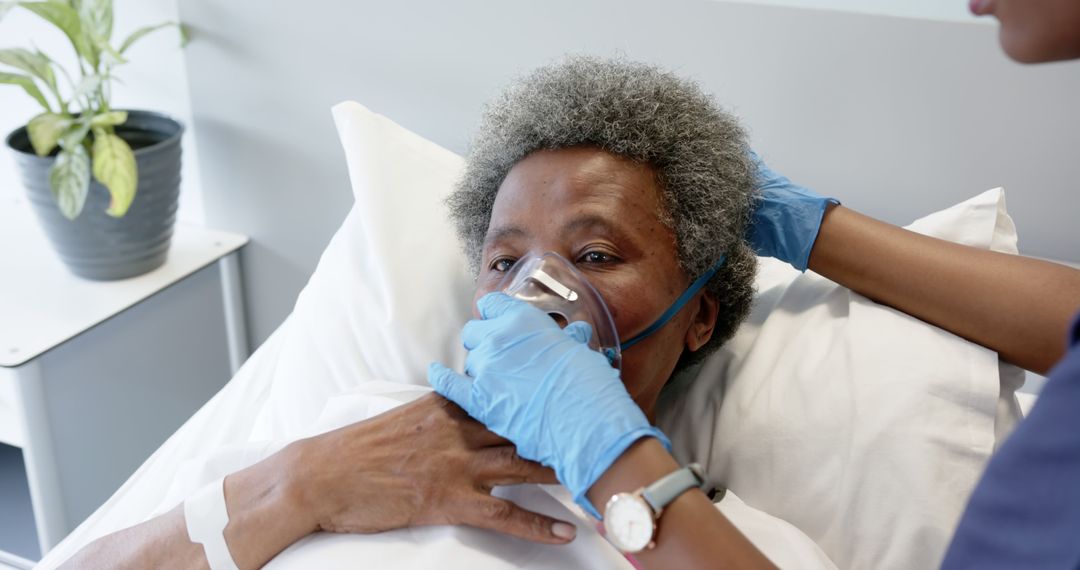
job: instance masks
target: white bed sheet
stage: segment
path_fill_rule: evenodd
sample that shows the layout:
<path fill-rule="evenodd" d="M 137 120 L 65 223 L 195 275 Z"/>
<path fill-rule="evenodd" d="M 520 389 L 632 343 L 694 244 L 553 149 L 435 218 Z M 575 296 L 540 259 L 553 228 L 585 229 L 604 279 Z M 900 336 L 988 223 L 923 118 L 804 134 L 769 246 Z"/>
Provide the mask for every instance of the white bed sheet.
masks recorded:
<path fill-rule="evenodd" d="M 259 361 L 271 363 L 274 351 L 260 350 L 263 354 L 147 462 L 124 488 L 45 559 L 41 567 L 52 568 L 93 538 L 167 511 L 208 482 L 252 464 L 276 452 L 291 440 L 323 433 L 382 413 L 431 391 L 425 388 L 393 382 L 366 381 L 357 388 L 329 398 L 315 424 L 279 441 L 250 441 L 250 428 L 238 424 L 251 417 L 254 407 L 241 406 L 248 401 L 261 401 L 266 390 L 258 387 Z M 633 568 L 629 563 L 599 535 L 594 524 L 559 485 L 523 485 L 497 488 L 494 494 L 511 500 L 528 509 L 577 523 L 578 536 L 569 546 L 542 545 L 479 529 L 443 526 L 400 529 L 372 535 L 314 534 L 290 546 L 269 564 L 269 568 L 353 568 L 360 566 L 394 569 L 442 568 L 468 570 L 608 568 Z M 791 525 L 743 503 L 731 492 L 717 507 L 780 567 L 836 568 L 826 555 L 807 537 Z M 219 428 L 226 415 L 232 418 L 231 435 Z M 249 410 L 234 415 L 238 405 Z M 288 334 L 286 326 L 277 335 Z"/>

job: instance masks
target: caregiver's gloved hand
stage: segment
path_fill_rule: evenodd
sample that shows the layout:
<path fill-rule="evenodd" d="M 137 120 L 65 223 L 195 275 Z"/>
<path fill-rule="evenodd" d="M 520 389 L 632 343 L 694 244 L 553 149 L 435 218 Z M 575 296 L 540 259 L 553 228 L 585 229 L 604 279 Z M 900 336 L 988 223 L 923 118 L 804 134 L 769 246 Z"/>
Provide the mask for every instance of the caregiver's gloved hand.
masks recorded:
<path fill-rule="evenodd" d="M 772 171 L 752 149 L 750 155 L 757 169 L 760 198 L 754 209 L 747 235 L 748 240 L 759 256 L 774 257 L 790 264 L 801 271 L 806 271 L 810 254 L 819 232 L 824 214 L 829 204 L 840 204 L 836 199 L 823 197 L 804 187 L 794 184 L 787 178 Z"/>
<path fill-rule="evenodd" d="M 573 322 L 563 330 L 544 311 L 501 293 L 489 293 L 476 303 L 484 320 L 469 321 L 461 332 L 468 353 L 465 377 L 436 362 L 429 367 L 429 381 L 437 392 L 454 402 L 494 432 L 515 443 L 519 456 L 553 467 L 560 482 L 573 494 L 576 502 L 597 518 L 601 517 L 585 496 L 587 491 L 630 445 L 642 437 L 658 437 L 670 450 L 670 443 L 659 429 L 653 427 L 623 386 L 617 369 L 612 368 L 605 357 L 587 346 L 592 327 L 583 322 Z"/>

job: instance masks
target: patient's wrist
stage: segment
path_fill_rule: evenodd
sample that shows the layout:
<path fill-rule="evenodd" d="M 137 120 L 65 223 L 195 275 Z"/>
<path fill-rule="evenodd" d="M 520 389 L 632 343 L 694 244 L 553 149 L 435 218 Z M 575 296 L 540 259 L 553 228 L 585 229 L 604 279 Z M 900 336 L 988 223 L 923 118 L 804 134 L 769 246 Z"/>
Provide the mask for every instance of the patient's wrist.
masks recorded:
<path fill-rule="evenodd" d="M 225 529 L 225 538 L 233 559 L 240 568 L 260 567 L 290 545 L 318 529 L 316 512 L 305 501 L 301 486 L 304 473 L 302 454 L 296 444 L 292 444 L 257 464 L 227 476 L 225 480 L 225 496 L 229 522 Z"/>
<path fill-rule="evenodd" d="M 326 517 L 327 497 L 331 495 L 330 490 L 323 488 L 323 478 L 319 477 L 320 460 L 315 458 L 312 453 L 312 439 L 304 439 L 292 443 L 284 448 L 278 453 L 280 461 L 273 476 L 279 488 L 275 501 L 277 509 L 288 513 L 297 520 L 298 526 L 308 529 L 306 535 L 320 530 L 320 521 Z"/>

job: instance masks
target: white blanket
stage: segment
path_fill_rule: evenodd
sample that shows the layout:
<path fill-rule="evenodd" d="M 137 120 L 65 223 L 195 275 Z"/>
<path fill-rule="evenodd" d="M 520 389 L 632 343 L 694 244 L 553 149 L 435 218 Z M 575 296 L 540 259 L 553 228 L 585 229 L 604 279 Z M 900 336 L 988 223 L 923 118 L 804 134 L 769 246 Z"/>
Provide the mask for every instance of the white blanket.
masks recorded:
<path fill-rule="evenodd" d="M 626 560 L 600 536 L 591 520 L 573 503 L 568 492 L 560 486 L 521 485 L 497 488 L 494 494 L 511 500 L 527 509 L 574 522 L 578 528 L 577 538 L 567 546 L 543 545 L 475 528 L 440 526 L 400 529 L 372 535 L 315 534 L 292 545 L 271 562 L 270 568 L 353 568 L 360 566 L 394 569 L 449 568 L 476 570 L 522 568 L 550 569 L 595 568 L 633 568 Z M 165 491 L 150 510 L 153 516 L 166 512 L 206 483 L 255 463 L 284 447 L 289 441 L 326 432 L 374 416 L 428 393 L 429 389 L 397 383 L 373 381 L 329 399 L 314 425 L 284 440 L 239 442 L 217 445 L 207 441 L 192 457 L 179 463 Z M 780 567 L 835 568 L 814 542 L 789 524 L 751 508 L 729 492 L 717 507 Z M 43 561 L 42 567 L 52 567 L 92 537 L 126 518 L 132 525 L 147 505 L 121 504 L 114 499 Z M 164 459 L 157 456 L 140 471 L 155 471 Z M 129 483 L 119 495 L 138 492 Z M 181 431 L 195 432 L 196 425 Z M 182 442 L 170 441 L 166 448 Z"/>

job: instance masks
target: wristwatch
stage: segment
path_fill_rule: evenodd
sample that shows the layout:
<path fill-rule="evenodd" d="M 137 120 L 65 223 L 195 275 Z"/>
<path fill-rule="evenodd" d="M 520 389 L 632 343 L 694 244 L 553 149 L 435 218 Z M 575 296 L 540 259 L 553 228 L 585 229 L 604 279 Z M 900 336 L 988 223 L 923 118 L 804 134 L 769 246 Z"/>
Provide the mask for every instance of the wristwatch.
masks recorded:
<path fill-rule="evenodd" d="M 655 544 L 657 521 L 666 506 L 688 490 L 704 485 L 704 473 L 702 467 L 695 462 L 660 479 L 654 483 L 631 493 L 618 493 L 607 502 L 604 520 L 604 527 L 608 540 L 623 553 L 631 554 L 652 548 Z"/>

